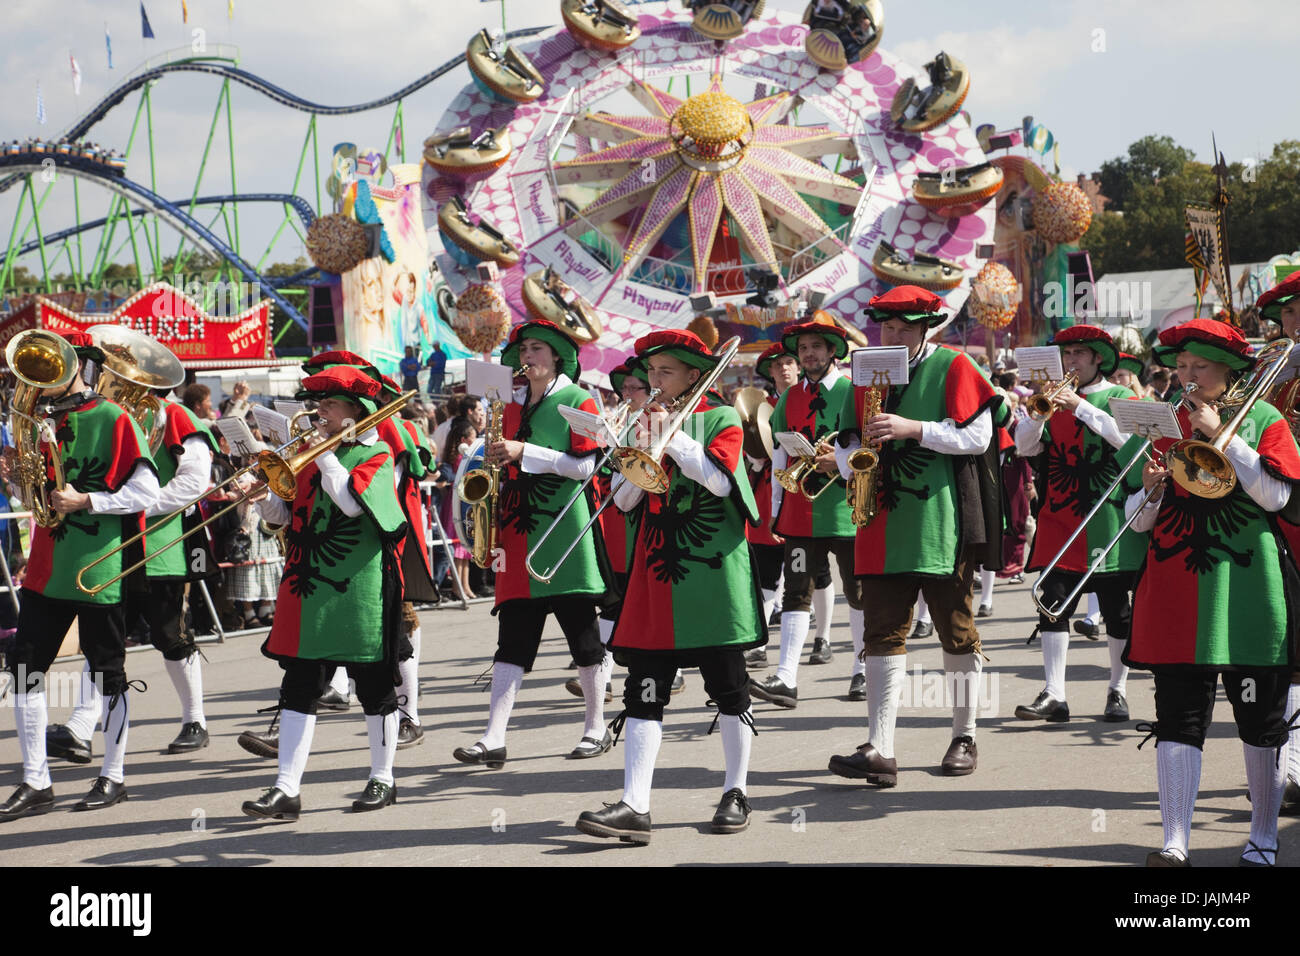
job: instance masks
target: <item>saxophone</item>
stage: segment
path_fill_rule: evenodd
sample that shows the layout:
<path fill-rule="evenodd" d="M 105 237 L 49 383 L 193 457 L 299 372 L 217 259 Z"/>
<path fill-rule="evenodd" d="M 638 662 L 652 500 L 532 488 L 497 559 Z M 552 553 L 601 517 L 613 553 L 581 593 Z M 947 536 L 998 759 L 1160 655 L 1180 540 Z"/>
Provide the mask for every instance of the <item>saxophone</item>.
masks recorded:
<path fill-rule="evenodd" d="M 865 438 L 861 446 L 849 455 L 848 464 L 852 474 L 847 484 L 847 502 L 851 512 L 851 519 L 856 527 L 865 527 L 873 521 L 878 512 L 877 489 L 879 466 L 879 454 Z M 880 414 L 882 403 L 882 390 L 876 387 L 868 387 L 864 396 L 862 420 L 863 425 L 872 418 Z"/>
<path fill-rule="evenodd" d="M 469 527 L 471 559 L 477 567 L 484 568 L 490 566 L 497 544 L 497 505 L 500 488 L 500 466 L 486 463 L 486 458 L 483 466 L 468 472 L 461 478 L 457 493 L 461 500 L 470 506 L 467 522 Z M 504 401 L 494 399 L 490 406 L 490 416 L 484 446 L 485 454 L 489 446 L 503 439 Z"/>

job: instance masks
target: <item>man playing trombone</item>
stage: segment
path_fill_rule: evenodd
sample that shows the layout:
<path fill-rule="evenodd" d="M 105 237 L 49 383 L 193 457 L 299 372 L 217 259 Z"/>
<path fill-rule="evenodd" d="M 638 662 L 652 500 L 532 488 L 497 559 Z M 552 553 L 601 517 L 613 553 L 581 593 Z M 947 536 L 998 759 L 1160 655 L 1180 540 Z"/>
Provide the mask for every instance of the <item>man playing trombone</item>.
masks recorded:
<path fill-rule="evenodd" d="M 64 385 L 43 390 L 34 408 L 34 417 L 54 422 L 56 448 L 42 442 L 43 452 L 60 456 L 66 485 L 48 492 L 49 509 L 59 518 L 35 528 L 22 595 L 12 667 L 15 674 L 15 717 L 23 764 L 23 783 L 0 808 L 0 821 L 48 812 L 55 804 L 46 751 L 47 716 L 44 677 L 73 621 L 78 623 L 81 648 L 90 665 L 90 676 L 107 700 L 103 721 L 105 748 L 102 770 L 88 793 L 73 810 L 93 810 L 111 806 L 125 799 L 124 764 L 129 728 L 128 684 L 125 672 L 125 627 L 120 580 L 90 596 L 77 587 L 78 571 L 138 531 L 140 515 L 159 494 L 157 475 L 143 433 L 127 412 L 89 388 L 88 364 L 102 362 L 103 354 L 84 332 L 67 332 L 65 359 L 74 371 Z M 107 582 L 122 570 L 124 560 L 120 550 L 95 568 L 89 583 Z"/>
<path fill-rule="evenodd" d="M 1022 720 L 1069 721 L 1065 682 L 1070 618 L 1080 600 L 1077 587 L 1099 549 L 1120 535 L 1087 587 L 1097 595 L 1108 636 L 1110 675 L 1103 720 L 1114 722 L 1129 720 L 1126 692 L 1127 669 L 1121 657 L 1129 634 L 1132 579 L 1142 561 L 1142 538 L 1131 532 L 1119 533 L 1125 490 L 1116 478 L 1131 467 L 1137 443 L 1121 452 L 1131 436 L 1121 433 L 1109 410 L 1112 399 L 1133 400 L 1133 391 L 1105 380 L 1115 371 L 1120 356 L 1109 334 L 1097 326 L 1077 325 L 1057 333 L 1051 343 L 1060 347 L 1063 369 L 1078 376 L 1075 388 L 1063 383 L 1050 398 L 1050 407 L 1032 413 L 1015 430 L 1017 452 L 1023 459 L 1041 456 L 1039 466 L 1045 470 L 1045 495 L 1038 514 L 1038 524 L 1026 570 L 1045 573 L 1040 588 L 1038 632 L 1041 641 L 1046 679 L 1044 689 L 1031 704 L 1018 706 L 1014 714 Z M 1087 525 L 1058 559 L 1053 560 L 1088 515 Z M 1101 495 L 1108 495 L 1106 504 L 1094 509 Z"/>

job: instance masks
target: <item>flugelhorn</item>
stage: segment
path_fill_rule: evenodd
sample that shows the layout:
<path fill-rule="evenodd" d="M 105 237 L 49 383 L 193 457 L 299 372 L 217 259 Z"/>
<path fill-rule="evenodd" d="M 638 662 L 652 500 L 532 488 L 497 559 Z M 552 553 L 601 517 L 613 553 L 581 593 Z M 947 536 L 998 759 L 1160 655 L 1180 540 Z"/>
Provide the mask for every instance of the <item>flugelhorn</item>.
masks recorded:
<path fill-rule="evenodd" d="M 824 448 L 832 446 L 838 436 L 838 432 L 831 432 L 813 442 L 814 450 L 813 455 L 801 455 L 787 468 L 773 470 L 773 476 L 785 491 L 791 494 L 798 493 L 810 501 L 815 501 L 830 488 L 834 486 L 834 476 L 828 476 L 824 485 L 814 493 L 810 493 L 807 488 L 807 481 L 818 474 L 816 456 L 823 453 Z"/>
<path fill-rule="evenodd" d="M 1054 399 L 1067 389 L 1074 389 L 1078 383 L 1078 372 L 1072 368 L 1062 380 L 1050 386 L 1042 392 L 1031 395 L 1025 400 L 1025 407 L 1030 418 L 1035 421 L 1040 422 L 1045 421 L 1050 418 L 1056 409 Z"/>
<path fill-rule="evenodd" d="M 22 498 L 32 512 L 35 521 L 40 527 L 53 528 L 62 523 L 63 515 L 53 509 L 49 499 L 51 474 L 53 479 L 53 490 L 60 491 L 65 488 L 65 477 L 57 441 L 49 421 L 36 419 L 34 411 L 42 392 L 66 387 L 78 373 L 80 364 L 72 345 L 59 335 L 46 330 L 28 330 L 19 333 L 11 339 L 6 349 L 7 364 L 18 380 L 10 411 L 16 457 L 13 480 L 21 487 Z"/>

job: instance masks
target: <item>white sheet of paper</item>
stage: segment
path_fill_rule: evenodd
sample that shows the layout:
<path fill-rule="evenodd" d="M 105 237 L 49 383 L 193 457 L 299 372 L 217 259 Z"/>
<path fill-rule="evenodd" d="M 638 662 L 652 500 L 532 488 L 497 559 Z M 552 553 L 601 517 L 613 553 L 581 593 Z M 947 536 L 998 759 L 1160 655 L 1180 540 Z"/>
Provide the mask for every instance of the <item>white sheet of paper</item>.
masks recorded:
<path fill-rule="evenodd" d="M 228 441 L 232 454 L 244 456 L 254 455 L 266 447 L 256 440 L 243 419 L 236 417 L 227 417 L 215 420 L 214 424 L 217 429 Z"/>
<path fill-rule="evenodd" d="M 773 435 L 790 458 L 815 456 L 815 449 L 804 435 L 798 432 L 778 432 Z"/>
<path fill-rule="evenodd" d="M 272 403 L 275 411 L 289 419 L 295 414 L 305 409 L 305 404 L 303 403 L 284 400 L 274 400 Z"/>
<path fill-rule="evenodd" d="M 1167 438 L 1179 439 L 1184 437 L 1171 403 L 1138 400 L 1115 397 L 1109 403 L 1110 411 L 1120 431 L 1155 441 Z"/>
<path fill-rule="evenodd" d="M 466 390 L 468 394 L 494 400 L 510 401 L 512 396 L 513 370 L 504 365 L 471 359 L 465 359 Z"/>
<path fill-rule="evenodd" d="M 562 406 L 558 410 L 569 424 L 572 431 L 596 442 L 602 447 L 610 447 L 619 445 L 618 437 L 611 429 L 603 417 L 571 406 Z"/>
<path fill-rule="evenodd" d="M 908 349 L 904 346 L 880 346 L 854 350 L 850 356 L 852 375 L 852 383 L 857 387 L 906 385 L 909 380 Z"/>
<path fill-rule="evenodd" d="M 1053 382 L 1059 382 L 1064 376 L 1060 350 L 1057 346 L 1018 347 L 1014 351 L 1020 381 L 1026 384 Z"/>
<path fill-rule="evenodd" d="M 254 405 L 252 409 L 255 420 L 266 444 L 272 448 L 277 448 L 287 443 L 290 439 L 289 426 L 289 419 L 284 415 L 260 405 Z"/>

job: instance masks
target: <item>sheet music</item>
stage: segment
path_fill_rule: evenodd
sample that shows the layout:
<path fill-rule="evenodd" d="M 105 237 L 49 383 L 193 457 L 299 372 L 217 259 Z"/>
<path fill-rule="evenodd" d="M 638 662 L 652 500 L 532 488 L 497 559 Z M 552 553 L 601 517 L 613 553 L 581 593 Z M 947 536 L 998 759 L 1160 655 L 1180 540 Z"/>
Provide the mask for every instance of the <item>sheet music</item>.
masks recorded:
<path fill-rule="evenodd" d="M 253 405 L 252 410 L 254 418 L 266 444 L 274 449 L 289 443 L 290 438 L 289 419 L 284 415 L 260 405 Z"/>
<path fill-rule="evenodd" d="M 1184 437 L 1172 404 L 1167 403 L 1129 399 L 1118 396 L 1111 399 L 1109 405 L 1112 416 L 1121 432 L 1156 441 L 1167 438 L 1178 439 Z"/>
<path fill-rule="evenodd" d="M 904 346 L 880 346 L 854 350 L 850 356 L 852 375 L 852 383 L 856 386 L 882 386 L 905 385 L 909 380 L 908 349 Z"/>
<path fill-rule="evenodd" d="M 243 419 L 238 417 L 226 417 L 215 420 L 213 424 L 216 428 L 227 440 L 233 455 L 251 456 L 264 449 L 264 445 L 256 440 Z"/>
<path fill-rule="evenodd" d="M 561 416 L 565 418 L 574 432 L 594 441 L 601 447 L 614 447 L 620 444 L 618 437 L 611 429 L 606 421 L 602 416 L 590 413 L 576 407 L 560 405 L 559 410 Z"/>
<path fill-rule="evenodd" d="M 1060 381 L 1064 376 L 1060 350 L 1057 346 L 1018 347 L 1014 351 L 1020 381 L 1029 385 Z"/>
<path fill-rule="evenodd" d="M 471 359 L 465 359 L 466 389 L 468 394 L 493 400 L 497 399 L 508 402 L 513 398 L 513 370 L 504 365 Z"/>
<path fill-rule="evenodd" d="M 784 450 L 791 459 L 802 457 L 815 457 L 815 449 L 805 436 L 798 432 L 787 432 L 776 432 L 774 436 Z"/>
<path fill-rule="evenodd" d="M 305 403 L 295 402 L 279 399 L 273 401 L 274 410 L 288 419 L 292 419 L 293 415 L 306 409 Z"/>

